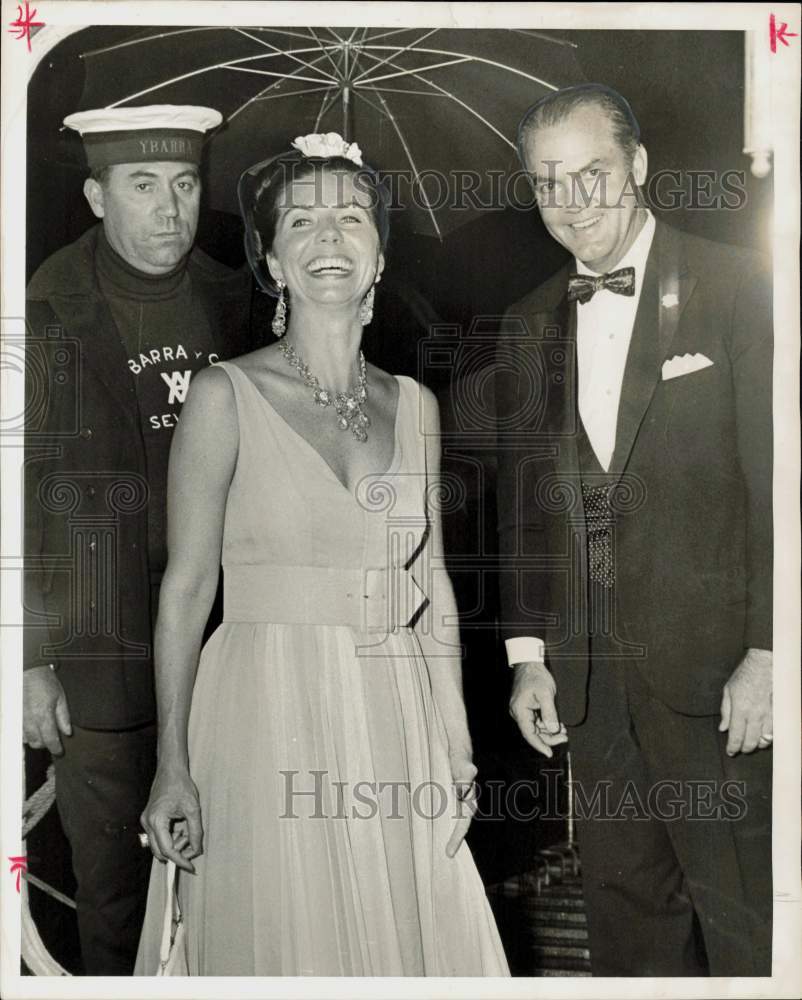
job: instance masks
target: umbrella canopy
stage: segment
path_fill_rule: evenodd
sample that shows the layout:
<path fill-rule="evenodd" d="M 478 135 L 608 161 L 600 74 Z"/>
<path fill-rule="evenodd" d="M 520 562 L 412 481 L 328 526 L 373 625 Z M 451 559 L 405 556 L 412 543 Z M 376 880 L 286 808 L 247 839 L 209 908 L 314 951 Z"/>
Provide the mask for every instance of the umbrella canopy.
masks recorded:
<path fill-rule="evenodd" d="M 236 212 L 236 178 L 247 166 L 287 149 L 293 138 L 307 133 L 336 131 L 359 144 L 366 160 L 387 174 L 395 199 L 415 231 L 440 237 L 476 216 L 479 211 L 497 208 L 529 194 L 519 172 L 514 143 L 517 125 L 525 109 L 546 92 L 583 79 L 574 54 L 575 43 L 540 32 L 514 30 L 255 27 L 247 28 L 196 27 L 164 30 L 132 29 L 130 37 L 81 53 L 87 73 L 81 108 L 158 103 L 207 104 L 221 111 L 225 122 L 209 142 L 208 163 L 212 206 Z"/>

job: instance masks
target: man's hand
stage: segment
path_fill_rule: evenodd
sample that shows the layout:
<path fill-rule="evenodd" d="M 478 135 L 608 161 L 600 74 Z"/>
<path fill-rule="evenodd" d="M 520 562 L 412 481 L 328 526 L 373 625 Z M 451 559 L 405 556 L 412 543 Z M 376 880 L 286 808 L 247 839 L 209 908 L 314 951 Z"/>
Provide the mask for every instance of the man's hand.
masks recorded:
<path fill-rule="evenodd" d="M 764 749 L 771 745 L 773 737 L 772 706 L 772 651 L 749 648 L 724 687 L 721 705 L 721 720 L 719 731 L 729 731 L 726 749 L 727 755 L 732 756 L 740 752 L 751 753 L 757 748 Z"/>
<path fill-rule="evenodd" d="M 513 687 L 510 702 L 510 713 L 516 721 L 525 740 L 536 750 L 550 759 L 553 755 L 552 747 L 567 741 L 566 727 L 560 723 L 555 705 L 556 685 L 552 676 L 543 663 L 533 662 L 515 664 Z"/>
<path fill-rule="evenodd" d="M 63 754 L 63 748 L 59 733 L 69 736 L 72 732 L 69 710 L 64 690 L 56 675 L 49 666 L 43 665 L 23 672 L 23 741 L 36 750 L 45 746 L 53 755 Z"/>

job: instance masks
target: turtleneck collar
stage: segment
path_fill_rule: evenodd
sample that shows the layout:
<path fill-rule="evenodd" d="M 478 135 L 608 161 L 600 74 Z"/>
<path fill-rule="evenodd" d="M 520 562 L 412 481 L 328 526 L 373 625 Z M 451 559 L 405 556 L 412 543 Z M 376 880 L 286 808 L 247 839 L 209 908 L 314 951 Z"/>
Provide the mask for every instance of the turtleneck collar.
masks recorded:
<path fill-rule="evenodd" d="M 96 260 L 98 275 L 103 282 L 108 284 L 121 296 L 138 300 L 158 300 L 171 297 L 177 290 L 185 277 L 187 257 L 183 259 L 175 268 L 165 274 L 157 275 L 147 274 L 135 268 L 113 249 L 101 227 L 98 240 Z"/>

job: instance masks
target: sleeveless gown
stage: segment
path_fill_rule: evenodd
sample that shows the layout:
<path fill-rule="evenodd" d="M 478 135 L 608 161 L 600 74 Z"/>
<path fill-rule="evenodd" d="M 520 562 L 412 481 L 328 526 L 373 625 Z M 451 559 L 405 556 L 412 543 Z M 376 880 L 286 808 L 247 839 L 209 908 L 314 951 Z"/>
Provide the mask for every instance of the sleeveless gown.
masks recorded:
<path fill-rule="evenodd" d="M 416 382 L 400 376 L 394 458 L 386 474 L 367 477 L 350 493 L 315 449 L 276 412 L 240 367 L 221 362 L 233 385 L 239 421 L 239 454 L 227 501 L 223 541 L 225 617 L 202 651 L 193 694 L 188 734 L 191 775 L 199 790 L 204 836 L 195 874 L 178 873 L 191 975 L 306 976 L 508 976 L 509 970 L 484 889 L 467 844 L 450 860 L 444 850 L 457 816 L 444 731 L 416 635 L 406 624 L 426 599 L 415 577 L 424 580 L 427 485 L 425 439 L 418 429 L 421 399 Z M 135 974 L 155 974 L 164 903 L 165 867 L 155 860 Z"/>

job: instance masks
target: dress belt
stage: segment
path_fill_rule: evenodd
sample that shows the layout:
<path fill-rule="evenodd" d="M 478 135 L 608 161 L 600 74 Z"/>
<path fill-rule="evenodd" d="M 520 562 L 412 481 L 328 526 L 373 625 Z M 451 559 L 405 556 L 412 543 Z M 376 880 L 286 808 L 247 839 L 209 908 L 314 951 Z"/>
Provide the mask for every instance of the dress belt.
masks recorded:
<path fill-rule="evenodd" d="M 224 621 L 345 626 L 368 632 L 387 632 L 407 625 L 426 599 L 411 573 L 401 565 L 371 569 L 360 568 L 346 569 L 312 566 L 288 566 L 257 564 L 224 564 Z"/>

